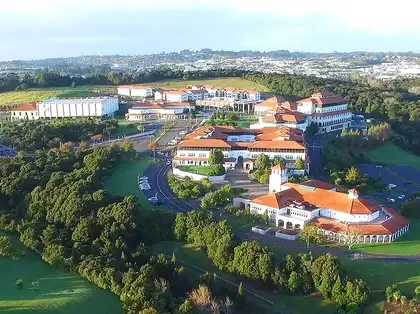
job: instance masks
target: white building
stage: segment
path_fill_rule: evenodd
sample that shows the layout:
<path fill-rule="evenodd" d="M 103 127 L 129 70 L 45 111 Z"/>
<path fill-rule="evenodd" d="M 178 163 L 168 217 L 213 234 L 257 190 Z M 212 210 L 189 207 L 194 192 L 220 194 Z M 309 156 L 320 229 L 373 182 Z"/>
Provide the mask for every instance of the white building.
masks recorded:
<path fill-rule="evenodd" d="M 180 142 L 177 147 L 176 155 L 173 160 L 174 165 L 208 165 L 208 160 L 211 150 L 218 149 L 222 151 L 226 162 L 226 167 L 237 167 L 252 170 L 255 159 L 260 155 L 264 154 L 271 158 L 280 157 L 285 158 L 288 169 L 294 169 L 296 160 L 300 158 L 306 163 L 306 167 L 308 170 L 307 156 L 302 131 L 283 127 L 279 128 L 247 129 L 241 129 L 233 127 L 224 127 L 202 126 L 187 136 L 184 141 Z"/>
<path fill-rule="evenodd" d="M 69 99 L 49 99 L 37 103 L 37 112 L 39 118 L 55 118 L 78 117 L 100 117 L 113 115 L 119 108 L 119 102 L 117 97 L 102 97 L 100 98 L 91 98 Z"/>
<path fill-rule="evenodd" d="M 322 181 L 312 180 L 298 184 L 287 183 L 286 169 L 279 166 L 274 166 L 270 175 L 269 194 L 251 200 L 235 199 L 235 206 L 247 206 L 252 213 L 262 214 L 268 213 L 271 224 L 284 229 L 294 230 L 298 232 L 302 230 L 305 224 L 310 223 L 316 224 L 324 235 L 336 241 L 344 241 L 346 234 L 353 237 L 359 242 L 365 243 L 378 242 L 391 242 L 409 230 L 409 221 L 400 215 L 396 210 L 382 206 L 359 196 L 359 192 L 353 189 L 345 193 L 336 192 L 335 186 Z M 349 235 L 348 230 L 355 232 Z M 277 232 L 281 233 L 281 229 Z"/>
<path fill-rule="evenodd" d="M 153 97 L 153 88 L 149 87 L 150 86 L 130 85 L 123 85 L 118 87 L 118 94 L 121 95 L 136 97 Z"/>
<path fill-rule="evenodd" d="M 348 105 L 345 99 L 338 95 L 335 95 L 327 91 L 323 91 L 314 94 L 309 98 L 303 99 L 297 102 L 297 111 L 301 112 L 308 115 L 308 126 L 312 123 L 316 123 L 322 133 L 326 133 L 335 131 L 339 131 L 350 127 L 352 112 L 348 109 Z"/>
<path fill-rule="evenodd" d="M 187 118 L 189 112 L 194 110 L 194 105 L 188 102 L 178 103 L 174 103 L 157 102 L 153 103 L 147 103 L 137 104 L 128 110 L 128 113 L 125 115 L 127 120 L 134 121 L 139 121 L 159 119 L 165 119 L 167 120 L 181 118 Z"/>
<path fill-rule="evenodd" d="M 38 116 L 37 105 L 34 103 L 30 103 L 28 104 L 23 104 L 16 108 L 11 110 L 11 119 L 14 120 L 35 120 L 39 118 Z"/>
<path fill-rule="evenodd" d="M 278 127 L 282 126 L 291 128 L 295 128 L 305 131 L 308 125 L 307 119 L 305 115 L 299 112 L 286 109 L 282 107 L 278 107 L 275 114 L 268 113 L 265 115 L 261 115 L 258 122 L 250 125 L 250 129 L 259 129 L 267 127 Z"/>
<path fill-rule="evenodd" d="M 181 90 L 176 90 L 170 91 L 160 90 L 156 91 L 154 95 L 155 101 L 161 100 L 167 102 L 185 102 L 189 101 L 189 95 L 187 91 L 183 89 Z"/>

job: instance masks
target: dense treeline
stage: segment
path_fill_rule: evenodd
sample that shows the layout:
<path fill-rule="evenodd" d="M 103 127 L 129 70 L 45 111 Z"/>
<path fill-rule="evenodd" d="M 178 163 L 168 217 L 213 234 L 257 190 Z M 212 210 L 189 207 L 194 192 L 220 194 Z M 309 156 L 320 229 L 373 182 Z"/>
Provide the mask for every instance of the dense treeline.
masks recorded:
<path fill-rule="evenodd" d="M 31 156 L 0 160 L 0 229 L 18 233 L 24 245 L 40 254 L 45 262 L 69 269 L 83 276 L 100 287 L 111 291 L 119 296 L 127 313 L 177 313 L 182 314 L 193 313 L 201 304 L 197 296 L 197 289 L 185 277 L 183 267 L 177 266 L 175 257 L 170 260 L 163 256 L 157 256 L 150 253 L 147 245 L 162 240 L 171 239 L 174 220 L 173 213 L 152 212 L 148 217 L 138 217 L 139 205 L 134 196 L 120 197 L 113 197 L 104 190 L 102 182 L 119 161 L 134 159 L 134 148 L 127 142 L 121 146 L 114 144 L 107 148 L 87 149 L 82 148 L 75 150 L 65 144 L 62 148 L 45 151 L 38 151 Z M 232 301 L 219 294 L 211 297 L 209 306 L 232 307 Z M 0 247 L 7 250 L 8 246 L 2 239 Z"/>
<path fill-rule="evenodd" d="M 332 300 L 340 307 L 341 313 L 356 313 L 367 302 L 369 294 L 369 287 L 361 280 L 354 280 L 346 276 L 340 267 L 339 259 L 329 254 L 315 258 L 309 253 L 303 253 L 296 256 L 288 255 L 280 261 L 274 259 L 273 255 L 266 247 L 262 247 L 257 241 L 251 241 L 237 242 L 230 226 L 226 221 L 215 222 L 210 216 L 202 212 L 193 211 L 185 215 L 180 213 L 175 217 L 174 234 L 177 239 L 197 245 L 204 249 L 211 261 L 221 270 L 231 272 L 252 280 L 262 283 L 265 287 L 288 293 L 295 293 L 308 294 L 318 290 L 323 296 Z"/>
<path fill-rule="evenodd" d="M 322 88 L 327 88 L 342 95 L 348 99 L 349 106 L 357 113 L 362 113 L 370 117 L 385 121 L 391 125 L 394 132 L 393 141 L 402 148 L 420 154 L 420 143 L 418 135 L 420 132 L 420 95 L 413 93 L 417 91 L 410 89 L 410 80 L 397 81 L 389 83 L 376 80 L 362 80 L 344 81 L 332 79 L 325 79 L 309 76 L 251 73 L 245 76 L 248 79 L 268 87 L 271 91 L 279 94 L 296 96 L 301 97 L 308 97 L 314 92 L 318 91 Z M 416 81 L 412 81 L 413 86 L 417 86 Z"/>
<path fill-rule="evenodd" d="M 18 123 L 4 121 L 0 130 L 0 142 L 18 150 L 32 150 L 48 148 L 55 148 L 59 147 L 60 143 L 71 142 L 78 144 L 82 141 L 89 141 L 93 135 L 104 135 L 109 136 L 117 131 L 118 121 L 111 119 L 107 120 L 103 120 L 88 118 L 83 119 L 63 119 L 47 121 L 35 120 L 37 121 L 22 121 Z"/>
<path fill-rule="evenodd" d="M 77 86 L 84 85 L 108 85 L 131 84 L 138 84 L 168 79 L 175 79 L 179 78 L 188 79 L 200 78 L 221 77 L 241 77 L 247 73 L 244 71 L 232 69 L 232 70 L 221 69 L 196 72 L 185 72 L 181 70 L 174 70 L 167 68 L 131 73 L 122 71 L 115 71 L 107 73 L 107 75 L 99 74 L 95 74 L 84 76 L 79 76 L 61 75 L 58 73 L 50 71 L 45 71 L 37 72 L 33 74 L 29 73 L 25 73 L 23 77 L 19 77 L 16 73 L 10 73 L 4 76 L 0 77 L 0 92 L 4 92 L 16 90 L 25 90 L 29 88 L 62 87 L 70 87 L 73 83 Z"/>

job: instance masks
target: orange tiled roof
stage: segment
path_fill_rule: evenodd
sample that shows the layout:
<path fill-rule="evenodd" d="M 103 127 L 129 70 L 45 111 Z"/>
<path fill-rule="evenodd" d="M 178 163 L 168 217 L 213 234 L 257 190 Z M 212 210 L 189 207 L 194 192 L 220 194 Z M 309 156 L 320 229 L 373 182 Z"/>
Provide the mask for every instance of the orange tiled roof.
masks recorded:
<path fill-rule="evenodd" d="M 336 186 L 330 183 L 324 181 L 313 179 L 309 180 L 308 180 L 300 184 L 302 185 L 309 186 L 321 189 L 330 190 L 336 188 Z"/>
<path fill-rule="evenodd" d="M 13 109 L 12 111 L 35 111 L 37 110 L 37 106 L 36 103 L 25 103 L 27 104 L 22 104 L 18 107 Z"/>
<path fill-rule="evenodd" d="M 274 166 L 270 169 L 275 170 L 281 170 L 286 168 L 280 164 Z"/>
<path fill-rule="evenodd" d="M 277 96 L 279 95 L 271 97 L 270 97 L 265 100 L 267 102 L 271 102 L 280 103 L 285 101 L 285 98 L 282 96 Z"/>
<path fill-rule="evenodd" d="M 324 89 L 319 92 L 312 94 L 311 98 L 312 97 L 317 98 L 322 98 L 336 96 L 329 91 L 330 90 Z"/>
<path fill-rule="evenodd" d="M 297 110 L 297 106 L 296 102 L 286 101 L 282 102 L 280 104 L 281 107 L 286 108 L 290 110 L 296 111 Z"/>
<path fill-rule="evenodd" d="M 249 148 L 255 149 L 262 148 L 287 149 L 304 149 L 306 148 L 302 145 L 294 141 L 285 140 L 282 140 L 278 141 L 261 141 L 253 142 L 250 146 L 249 144 Z"/>
<path fill-rule="evenodd" d="M 215 148 L 229 148 L 232 146 L 223 140 L 217 139 L 189 139 L 191 140 L 186 140 L 181 142 L 178 146 L 179 147 L 196 147 Z"/>
<path fill-rule="evenodd" d="M 348 109 L 344 109 L 346 110 L 335 111 L 324 113 L 317 113 L 312 115 L 312 116 L 317 117 L 322 117 L 331 116 L 335 115 L 348 113 L 352 111 Z"/>
<path fill-rule="evenodd" d="M 259 103 L 255 104 L 255 107 L 258 108 L 270 108 L 274 109 L 278 107 L 279 105 L 279 103 L 270 101 L 266 101 Z"/>

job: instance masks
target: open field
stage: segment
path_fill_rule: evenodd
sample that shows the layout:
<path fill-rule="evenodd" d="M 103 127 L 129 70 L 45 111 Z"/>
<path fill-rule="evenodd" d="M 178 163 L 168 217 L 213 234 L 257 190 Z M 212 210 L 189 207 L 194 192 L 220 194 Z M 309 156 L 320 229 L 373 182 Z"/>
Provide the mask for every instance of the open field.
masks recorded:
<path fill-rule="evenodd" d="M 55 97 L 85 97 L 92 96 L 96 94 L 96 92 L 116 92 L 116 86 L 81 86 L 76 88 L 66 87 L 49 88 L 41 89 L 31 89 L 27 91 L 13 91 L 4 93 L 0 93 L 0 106 L 6 106 L 13 107 L 18 105 L 24 103 L 36 102 Z"/>
<path fill-rule="evenodd" d="M 140 205 L 141 203 L 141 211 L 146 214 L 154 209 L 166 210 L 166 207 L 162 206 L 156 206 L 149 203 L 146 196 L 138 187 L 137 178 L 138 174 L 143 174 L 144 170 L 151 164 L 155 162 L 155 159 L 151 157 L 141 157 L 131 162 L 123 162 L 118 165 L 111 176 L 106 179 L 105 186 L 108 192 L 112 195 L 126 196 L 133 195 L 137 197 Z"/>
<path fill-rule="evenodd" d="M 283 310 L 290 314 L 313 313 L 333 314 L 336 313 L 335 306 L 329 302 L 317 297 L 313 297 L 293 296 L 284 294 L 276 296 L 275 295 L 261 293 L 266 297 L 275 303 L 274 307 L 266 306 L 268 313 L 278 313 L 279 310 Z M 234 276 L 220 271 L 214 266 L 212 264 L 203 251 L 195 246 L 175 241 L 166 241 L 158 243 L 153 246 L 153 251 L 157 253 L 162 253 L 170 256 L 175 251 L 178 260 L 183 261 L 201 268 L 211 273 L 216 273 L 218 277 L 221 277 L 234 282 L 239 280 Z"/>
<path fill-rule="evenodd" d="M 168 80 L 142 84 L 140 85 L 145 85 L 153 87 L 161 87 L 165 89 L 171 89 L 184 88 L 190 85 L 213 85 L 219 88 L 223 88 L 230 87 L 238 89 L 244 89 L 262 91 L 268 91 L 268 89 L 261 85 L 241 78 L 235 77 L 228 78 L 212 78 L 208 79 L 186 80 Z"/>
<path fill-rule="evenodd" d="M 374 150 L 365 152 L 364 155 L 368 158 L 370 158 L 373 162 L 385 164 L 391 164 L 396 163 L 396 165 L 407 166 L 412 166 L 420 170 L 420 157 L 405 151 L 404 151 L 397 146 L 391 143 L 388 143 Z"/>
<path fill-rule="evenodd" d="M 110 292 L 101 289 L 90 283 L 86 280 L 71 273 L 49 265 L 43 261 L 39 256 L 32 252 L 26 252 L 26 255 L 22 256 L 17 260 L 9 258 L 0 257 L 1 280 L 0 289 L 0 313 L 20 314 L 24 313 L 39 314 L 72 314 L 76 313 L 81 314 L 120 314 L 124 313 L 118 297 Z M 23 279 L 23 287 L 21 290 L 16 287 L 15 282 L 19 279 Z M 39 291 L 35 291 L 30 283 L 34 281 L 39 281 Z M 15 239 L 15 244 L 21 246 L 20 242 Z"/>

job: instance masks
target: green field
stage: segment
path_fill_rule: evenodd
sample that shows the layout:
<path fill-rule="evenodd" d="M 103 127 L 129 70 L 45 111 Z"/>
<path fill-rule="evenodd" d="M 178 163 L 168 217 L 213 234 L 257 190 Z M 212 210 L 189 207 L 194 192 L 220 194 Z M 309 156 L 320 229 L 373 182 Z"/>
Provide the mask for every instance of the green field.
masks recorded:
<path fill-rule="evenodd" d="M 208 79 L 186 80 L 171 80 L 159 81 L 151 83 L 145 83 L 144 85 L 155 87 L 160 87 L 166 89 L 171 89 L 184 88 L 191 85 L 213 85 L 219 88 L 223 88 L 230 87 L 238 89 L 244 89 L 262 91 L 268 91 L 268 89 L 261 85 L 247 80 L 242 78 L 231 77 L 229 78 L 212 78 Z"/>
<path fill-rule="evenodd" d="M 24 103 L 36 102 L 55 97 L 86 97 L 95 95 L 98 92 L 110 92 L 108 91 L 116 92 L 116 86 L 81 86 L 76 88 L 66 87 L 55 88 L 35 89 L 31 89 L 27 91 L 15 91 L 0 93 L 0 106 L 8 106 L 13 107 L 18 105 Z"/>
<path fill-rule="evenodd" d="M 420 157 L 408 152 L 404 151 L 397 146 L 391 143 L 388 143 L 374 150 L 364 152 L 365 157 L 369 158 L 374 162 L 384 164 L 391 164 L 395 162 L 396 165 L 407 166 L 411 166 L 415 167 L 420 170 Z"/>
<path fill-rule="evenodd" d="M 165 210 L 167 208 L 163 206 L 156 206 L 149 203 L 144 193 L 139 189 L 137 181 L 137 176 L 143 173 L 147 167 L 155 162 L 155 159 L 151 157 L 141 157 L 131 162 L 121 162 L 117 167 L 112 174 L 105 182 L 105 186 L 107 190 L 111 195 L 120 196 L 124 196 L 133 195 L 137 197 L 142 213 L 147 213 L 155 209 Z"/>
<path fill-rule="evenodd" d="M 41 314 L 49 313 L 54 314 L 120 314 L 124 313 L 118 297 L 110 292 L 101 289 L 90 283 L 86 280 L 71 273 L 49 265 L 43 261 L 39 256 L 32 252 L 26 252 L 26 255 L 22 256 L 17 260 L 10 258 L 0 257 L 1 280 L 0 289 L 0 312 L 14 314 L 22 313 Z M 23 279 L 23 287 L 21 290 L 16 287 L 15 282 L 19 279 Z M 30 283 L 34 281 L 39 281 L 39 291 L 35 291 Z M 16 245 L 22 246 L 16 239 Z"/>
<path fill-rule="evenodd" d="M 183 171 L 201 175 L 205 176 L 209 176 L 210 174 L 214 169 L 214 167 L 212 166 L 179 166 L 178 168 Z"/>

